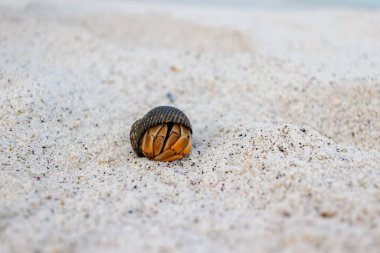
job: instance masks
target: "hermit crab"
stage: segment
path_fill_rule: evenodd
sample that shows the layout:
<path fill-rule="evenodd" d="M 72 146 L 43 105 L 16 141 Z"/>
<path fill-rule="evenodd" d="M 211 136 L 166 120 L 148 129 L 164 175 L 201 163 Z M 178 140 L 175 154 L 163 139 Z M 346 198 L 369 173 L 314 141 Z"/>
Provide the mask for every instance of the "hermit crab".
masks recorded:
<path fill-rule="evenodd" d="M 139 156 L 144 156 L 150 159 L 167 162 L 173 161 L 182 158 L 190 153 L 192 146 L 192 130 L 190 122 L 187 116 L 180 110 L 174 107 L 168 106 L 160 106 L 151 110 L 142 118 L 138 120 L 132 125 L 130 133 L 130 139 L 132 147 Z"/>

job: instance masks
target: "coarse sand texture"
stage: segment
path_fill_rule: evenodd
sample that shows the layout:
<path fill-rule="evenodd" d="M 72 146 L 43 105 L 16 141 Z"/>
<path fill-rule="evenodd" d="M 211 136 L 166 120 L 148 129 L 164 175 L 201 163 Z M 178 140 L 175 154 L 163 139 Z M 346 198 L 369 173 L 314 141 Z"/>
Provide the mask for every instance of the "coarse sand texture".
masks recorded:
<path fill-rule="evenodd" d="M 308 10 L 235 10 L 167 5 L 151 5 L 126 1 L 10 1 L 0 2 L 0 252 L 62 252 L 318 252 L 380 252 L 380 11 L 360 9 Z M 133 123 L 151 109 L 160 105 L 174 106 L 184 111 L 191 121 L 193 146 L 190 156 L 170 164 L 137 157 L 130 144 L 129 133 Z"/>

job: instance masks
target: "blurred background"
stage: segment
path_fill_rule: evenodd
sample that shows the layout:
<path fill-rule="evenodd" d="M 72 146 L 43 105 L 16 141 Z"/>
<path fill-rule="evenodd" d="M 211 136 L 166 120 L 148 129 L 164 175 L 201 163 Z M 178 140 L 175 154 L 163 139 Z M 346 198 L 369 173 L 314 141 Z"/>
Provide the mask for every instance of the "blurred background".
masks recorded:
<path fill-rule="evenodd" d="M 216 5 L 230 7 L 230 6 L 239 7 L 256 7 L 285 8 L 310 7 L 340 7 L 344 6 L 351 7 L 364 7 L 368 8 L 380 6 L 380 0 L 235 0 L 194 0 L 160 0 L 156 1 L 152 0 L 145 0 L 141 1 L 135 0 L 131 0 L 137 2 L 159 2 L 170 3 L 183 4 L 190 5 L 188 4 L 207 5 Z"/>

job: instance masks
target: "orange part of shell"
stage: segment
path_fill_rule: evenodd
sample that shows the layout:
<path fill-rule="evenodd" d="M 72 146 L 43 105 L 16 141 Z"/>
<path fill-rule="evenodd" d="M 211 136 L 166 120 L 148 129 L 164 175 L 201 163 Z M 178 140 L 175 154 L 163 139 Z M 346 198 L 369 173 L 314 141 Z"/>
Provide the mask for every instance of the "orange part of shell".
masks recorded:
<path fill-rule="evenodd" d="M 144 135 L 142 139 L 141 149 L 145 157 L 152 158 L 153 156 L 153 138 L 149 135 L 148 130 Z"/>
<path fill-rule="evenodd" d="M 154 158 L 154 159 L 159 161 L 163 161 L 170 158 L 171 157 L 175 155 L 175 152 L 169 149 L 170 150 L 167 150 L 162 153 Z"/>
<path fill-rule="evenodd" d="M 188 143 L 189 140 L 187 136 L 181 136 L 178 140 L 170 149 L 174 151 L 175 151 L 176 154 L 180 154 L 186 147 Z"/>
<path fill-rule="evenodd" d="M 154 146 L 154 142 L 156 138 L 157 135 L 163 126 L 163 124 L 161 124 L 153 127 L 147 130 L 144 135 L 142 140 L 141 149 L 144 155 L 149 158 L 153 158 L 154 156 L 154 151 L 155 147 Z M 156 149 L 158 149 L 157 146 Z"/>
<path fill-rule="evenodd" d="M 153 127 L 147 130 L 144 135 L 140 146 L 143 153 L 147 158 L 152 159 L 159 161 L 163 161 L 168 162 L 183 158 L 183 156 L 187 155 L 190 153 L 192 145 L 192 138 L 191 133 L 189 129 L 183 126 L 178 124 L 174 124 L 170 130 L 170 133 L 168 133 L 169 126 L 166 124 L 162 124 Z"/>
<path fill-rule="evenodd" d="M 183 155 L 188 155 L 190 153 L 192 146 L 192 140 L 191 135 L 188 142 L 188 143 L 184 150 L 182 152 Z"/>
<path fill-rule="evenodd" d="M 180 126 L 178 124 L 174 124 L 166 141 L 163 151 L 167 150 L 173 146 L 177 141 L 180 137 Z"/>
<path fill-rule="evenodd" d="M 154 157 L 160 154 L 164 145 L 166 136 L 168 130 L 168 126 L 165 124 L 164 124 L 159 131 L 156 136 L 154 140 L 153 149 Z"/>

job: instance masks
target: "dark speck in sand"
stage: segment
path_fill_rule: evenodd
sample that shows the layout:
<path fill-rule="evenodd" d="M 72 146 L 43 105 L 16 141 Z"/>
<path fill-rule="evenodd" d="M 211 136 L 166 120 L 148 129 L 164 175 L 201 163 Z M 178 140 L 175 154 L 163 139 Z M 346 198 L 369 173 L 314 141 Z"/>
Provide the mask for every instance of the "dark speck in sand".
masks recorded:
<path fill-rule="evenodd" d="M 166 96 L 168 99 L 170 103 L 174 103 L 174 97 L 172 93 L 170 92 L 169 91 L 166 95 Z"/>

